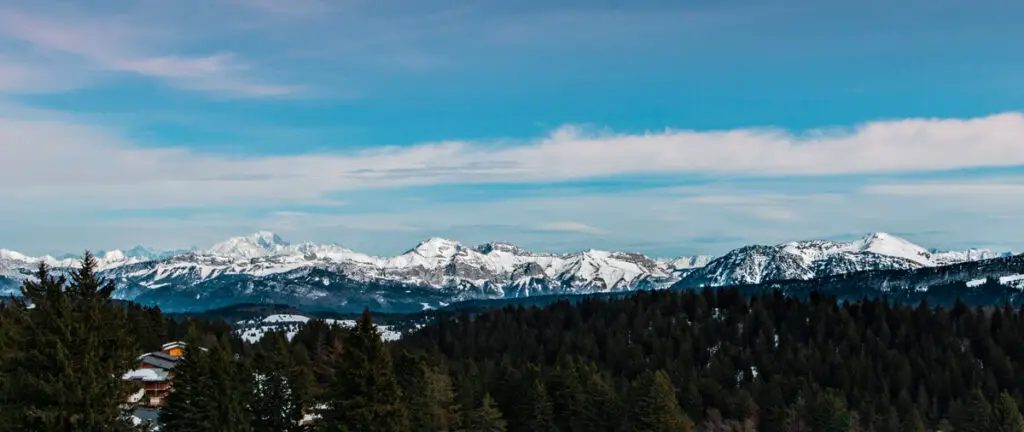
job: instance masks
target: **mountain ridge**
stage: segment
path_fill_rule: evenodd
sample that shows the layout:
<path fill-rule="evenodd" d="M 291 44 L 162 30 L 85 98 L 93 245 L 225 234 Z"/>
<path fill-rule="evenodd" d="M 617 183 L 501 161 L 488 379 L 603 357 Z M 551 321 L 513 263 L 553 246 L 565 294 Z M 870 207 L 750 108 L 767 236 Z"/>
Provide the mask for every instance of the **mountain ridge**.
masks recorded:
<path fill-rule="evenodd" d="M 117 298 L 185 310 L 221 307 L 242 302 L 279 302 L 329 308 L 369 307 L 380 310 L 427 310 L 471 299 L 511 298 L 550 294 L 579 294 L 659 289 L 682 285 L 691 287 L 754 284 L 775 280 L 808 279 L 866 270 L 905 270 L 1006 256 L 987 250 L 934 252 L 887 233 L 874 233 L 850 242 L 815 240 L 739 247 L 720 257 L 700 256 L 658 259 L 638 253 L 594 250 L 563 254 L 533 252 L 506 242 L 491 242 L 473 246 L 437 237 L 426 239 L 399 256 L 379 257 L 357 252 L 337 244 L 289 243 L 273 232 L 265 231 L 228 239 L 206 249 L 175 253 L 156 259 L 114 251 L 98 255 L 102 275 L 117 283 Z M 76 262 L 48 257 L 31 257 L 0 249 L 0 294 L 17 291 L 13 282 L 30 277 L 35 266 L 42 261 L 58 269 L 75 268 Z M 149 249 L 135 248 L 151 255 L 160 253 Z"/>

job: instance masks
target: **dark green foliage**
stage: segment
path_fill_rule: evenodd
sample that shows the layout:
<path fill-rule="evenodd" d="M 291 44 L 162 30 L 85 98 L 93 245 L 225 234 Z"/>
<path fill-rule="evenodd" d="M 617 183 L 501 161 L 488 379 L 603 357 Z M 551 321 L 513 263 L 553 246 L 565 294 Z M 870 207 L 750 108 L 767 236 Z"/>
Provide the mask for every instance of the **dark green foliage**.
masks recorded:
<path fill-rule="evenodd" d="M 504 432 L 508 429 L 506 423 L 496 405 L 495 401 L 489 394 L 485 394 L 482 399 L 481 405 L 469 411 L 466 417 L 466 421 L 460 432 Z"/>
<path fill-rule="evenodd" d="M 137 352 L 135 341 L 129 333 L 128 319 L 125 310 L 112 303 L 110 296 L 114 289 L 113 283 L 100 279 L 96 274 L 97 260 L 87 252 L 79 269 L 72 272 L 70 282 L 62 276 L 56 278 L 45 265 L 41 265 L 34 280 L 25 281 L 21 291 L 23 299 L 32 304 L 32 309 L 17 300 L 3 312 L 0 330 L 0 428 L 21 431 L 79 430 L 112 431 L 129 429 L 125 400 L 135 390 L 120 378 L 132 368 Z"/>
<path fill-rule="evenodd" d="M 814 432 L 832 432 L 849 431 L 850 427 L 850 416 L 843 398 L 833 392 L 827 392 L 818 396 L 814 402 L 808 408 L 808 424 Z"/>
<path fill-rule="evenodd" d="M 393 370 L 391 357 L 372 322 L 370 312 L 366 311 L 342 343 L 340 355 L 336 356 L 337 364 L 334 370 L 333 382 L 326 391 L 324 400 L 328 407 L 323 414 L 320 423 L 325 430 L 346 430 L 350 432 L 394 432 L 407 430 L 408 424 L 405 409 L 402 403 L 399 387 Z"/>
<path fill-rule="evenodd" d="M 1012 396 L 1004 391 L 999 397 L 993 408 L 993 432 L 1024 432 L 1024 421 L 1019 410 L 1017 403 Z"/>
<path fill-rule="evenodd" d="M 922 419 L 920 415 L 916 409 L 913 409 L 906 417 L 902 423 L 901 430 L 905 432 L 925 432 L 925 427 Z"/>
<path fill-rule="evenodd" d="M 548 380 L 548 387 L 553 405 L 553 410 L 556 414 L 555 421 L 557 428 L 562 432 L 595 430 L 590 418 L 597 414 L 592 411 L 591 401 L 580 372 L 572 361 L 565 360 L 559 364 Z"/>
<path fill-rule="evenodd" d="M 543 382 L 539 380 L 535 380 L 532 385 L 528 387 L 522 405 L 521 418 L 523 418 L 523 432 L 553 432 L 558 431 L 554 418 L 555 414 L 552 402 Z"/>
<path fill-rule="evenodd" d="M 270 332 L 262 338 L 261 345 L 265 348 L 254 357 L 253 394 L 250 410 L 252 418 L 252 432 L 294 432 L 306 430 L 299 424 L 304 415 L 305 396 L 309 392 L 303 388 L 309 384 L 302 381 L 303 377 L 300 368 L 296 366 L 289 346 L 283 334 L 276 332 Z"/>
<path fill-rule="evenodd" d="M 195 432 L 211 431 L 217 415 L 214 400 L 218 396 L 212 386 L 212 372 L 207 353 L 203 350 L 201 337 L 197 328 L 192 328 L 185 339 L 186 345 L 183 355 L 175 369 L 174 390 L 166 399 L 165 404 L 160 413 L 159 421 L 163 431 L 172 432 L 197 431 Z"/>
<path fill-rule="evenodd" d="M 991 405 L 986 399 L 980 390 L 976 390 L 971 396 L 965 408 L 965 411 L 960 423 L 956 428 L 957 431 L 968 432 L 989 432 L 993 431 L 993 414 Z"/>
<path fill-rule="evenodd" d="M 511 307 L 446 317 L 397 342 L 398 349 L 429 353 L 437 364 L 446 364 L 454 382 L 471 389 L 471 402 L 478 403 L 482 388 L 494 395 L 512 430 L 517 431 L 523 423 L 521 403 L 536 374 L 548 387 L 560 429 L 577 429 L 580 417 L 572 407 L 580 405 L 566 363 L 591 365 L 611 390 L 609 400 L 632 406 L 629 384 L 646 371 L 663 370 L 668 374 L 681 409 L 703 426 L 708 413 L 716 413 L 718 423 L 736 425 L 755 420 L 764 430 L 783 430 L 794 425 L 810 428 L 811 410 L 826 391 L 845 404 L 851 428 L 866 430 L 900 430 L 915 409 L 927 430 L 933 430 L 943 418 L 963 425 L 972 389 L 982 389 L 991 404 L 998 393 L 1024 394 L 1024 314 L 1019 310 L 999 308 L 972 308 L 961 302 L 952 308 L 901 305 L 885 299 L 838 303 L 834 297 L 812 294 L 801 300 L 774 291 L 746 297 L 738 290 L 652 291 L 599 300 L 589 298 L 554 303 L 544 307 Z M 614 420 L 588 424 L 615 429 Z"/>
<path fill-rule="evenodd" d="M 226 337 L 214 338 L 210 348 L 206 350 L 198 329 L 193 328 L 186 339 L 186 348 L 182 358 L 175 370 L 174 389 L 166 399 L 166 404 L 160 413 L 161 430 L 169 432 L 200 432 L 209 431 L 241 432 L 251 430 L 252 421 L 248 409 L 251 393 L 250 376 L 245 364 L 236 358 Z"/>
<path fill-rule="evenodd" d="M 652 372 L 648 371 L 641 375 L 633 384 L 631 406 L 629 418 L 630 430 L 638 432 L 660 432 L 673 432 L 688 431 L 692 429 L 692 423 L 682 411 L 678 403 L 668 375 L 663 371 Z"/>
<path fill-rule="evenodd" d="M 399 372 L 398 379 L 402 392 L 402 400 L 406 408 L 410 430 L 422 431 L 445 431 L 458 429 L 459 413 L 454 401 L 454 393 L 450 379 L 447 374 L 436 371 L 428 365 L 425 357 L 403 352 L 396 361 L 395 368 Z"/>

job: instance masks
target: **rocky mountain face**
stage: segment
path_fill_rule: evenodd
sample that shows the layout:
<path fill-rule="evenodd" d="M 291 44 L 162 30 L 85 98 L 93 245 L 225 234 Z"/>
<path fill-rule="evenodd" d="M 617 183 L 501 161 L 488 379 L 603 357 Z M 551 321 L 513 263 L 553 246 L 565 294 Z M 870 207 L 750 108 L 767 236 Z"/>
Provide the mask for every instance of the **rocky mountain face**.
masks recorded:
<path fill-rule="evenodd" d="M 867 270 L 903 270 L 947 265 L 1001 256 L 989 251 L 931 252 L 889 234 L 873 234 L 853 242 L 808 241 L 769 246 L 745 246 L 716 259 L 707 256 L 653 259 L 640 254 L 592 250 L 569 254 L 534 253 L 507 243 L 494 242 L 470 247 L 453 240 L 429 238 L 403 254 L 391 257 L 375 257 L 332 244 L 290 244 L 271 232 L 261 232 L 221 242 L 205 250 L 162 252 L 142 248 L 98 254 L 102 275 L 115 281 L 117 298 L 161 306 L 165 311 L 191 311 L 212 309 L 242 303 L 281 303 L 316 309 L 357 312 L 365 308 L 388 312 L 416 312 L 467 300 L 514 298 L 540 295 L 604 293 L 648 289 L 753 284 L 779 280 L 803 280 Z M 42 261 L 57 269 L 72 269 L 78 264 L 69 258 L 32 257 L 0 249 L 0 294 L 13 293 Z"/>
<path fill-rule="evenodd" d="M 951 308 L 959 301 L 971 306 L 998 306 L 1009 305 L 1015 308 L 1024 306 L 1024 254 L 981 260 L 970 260 L 954 264 L 910 269 L 868 270 L 804 280 L 769 281 L 758 284 L 738 286 L 742 293 L 751 294 L 775 289 L 789 296 L 805 298 L 814 292 L 837 297 L 839 301 L 856 301 L 866 298 L 873 299 L 884 298 L 910 304 L 926 302 L 930 305 Z"/>
<path fill-rule="evenodd" d="M 932 252 L 898 237 L 884 233 L 875 233 L 851 242 L 840 242 L 820 240 L 787 243 L 771 246 L 757 245 L 738 248 L 687 274 L 678 286 L 691 287 L 759 284 L 770 281 L 793 280 L 805 280 L 869 270 L 904 270 L 942 266 L 1007 256 L 1011 254 L 974 249 L 962 252 Z"/>

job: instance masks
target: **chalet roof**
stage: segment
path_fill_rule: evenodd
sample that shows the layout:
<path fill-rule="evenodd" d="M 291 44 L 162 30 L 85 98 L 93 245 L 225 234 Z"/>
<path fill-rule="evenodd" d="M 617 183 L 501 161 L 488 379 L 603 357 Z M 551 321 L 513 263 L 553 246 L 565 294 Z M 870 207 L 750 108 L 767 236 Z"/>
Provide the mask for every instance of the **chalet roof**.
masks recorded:
<path fill-rule="evenodd" d="M 168 370 L 174 369 L 178 363 L 174 361 L 167 360 L 148 354 L 142 356 L 141 361 L 145 363 L 161 369 Z"/>
<path fill-rule="evenodd" d="M 168 371 L 159 369 L 136 369 L 138 370 L 133 370 L 123 375 L 122 380 L 135 380 L 147 382 L 162 382 L 168 380 Z"/>
<path fill-rule="evenodd" d="M 180 357 L 167 354 L 161 351 L 154 352 L 148 353 L 140 357 L 140 359 L 146 357 L 153 357 L 161 359 L 172 362 L 178 361 Z"/>
<path fill-rule="evenodd" d="M 174 341 L 165 344 L 160 348 L 163 350 L 169 349 L 177 347 L 178 348 L 183 348 L 187 345 L 183 342 L 179 341 Z"/>

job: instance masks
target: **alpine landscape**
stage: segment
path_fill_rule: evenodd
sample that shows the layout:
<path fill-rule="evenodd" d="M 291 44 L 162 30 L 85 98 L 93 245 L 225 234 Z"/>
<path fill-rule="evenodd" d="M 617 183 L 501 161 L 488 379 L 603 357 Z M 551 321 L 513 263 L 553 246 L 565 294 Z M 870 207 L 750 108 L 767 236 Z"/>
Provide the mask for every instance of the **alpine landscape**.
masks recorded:
<path fill-rule="evenodd" d="M 1024 65 L 1019 58 L 1024 2 L 985 0 L 868 0 L 852 3 L 804 0 L 582 1 L 336 0 L 0 1 L 0 432 L 1024 432 Z"/>

